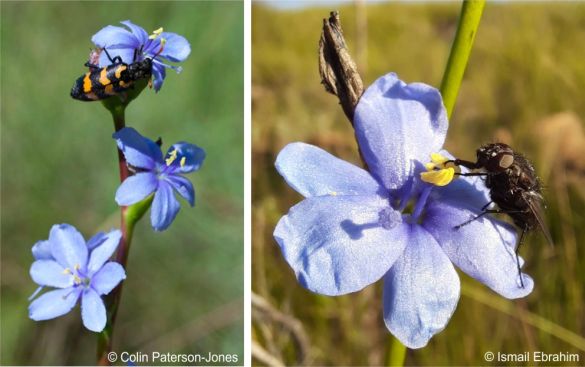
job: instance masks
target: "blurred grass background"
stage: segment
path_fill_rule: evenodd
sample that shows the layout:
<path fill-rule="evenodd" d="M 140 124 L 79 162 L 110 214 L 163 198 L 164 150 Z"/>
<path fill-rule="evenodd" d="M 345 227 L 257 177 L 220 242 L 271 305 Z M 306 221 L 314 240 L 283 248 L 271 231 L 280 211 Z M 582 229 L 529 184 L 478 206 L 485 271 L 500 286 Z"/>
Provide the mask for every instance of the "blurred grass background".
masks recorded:
<path fill-rule="evenodd" d="M 497 140 L 507 142 L 533 160 L 546 188 L 547 218 L 556 246 L 550 249 L 538 233 L 531 235 L 521 251 L 526 261 L 524 268 L 535 280 L 535 291 L 527 298 L 514 301 L 505 300 L 461 272 L 463 291 L 456 312 L 445 330 L 434 337 L 426 348 L 407 351 L 405 365 L 485 365 L 484 352 L 519 353 L 537 351 L 548 353 L 568 352 L 580 354 L 580 364 L 585 362 L 584 252 L 585 222 L 585 136 L 583 132 L 585 76 L 582 47 L 585 42 L 585 2 L 557 3 L 487 3 L 450 126 L 445 147 L 456 156 L 472 160 L 479 144 Z M 381 282 L 358 293 L 340 297 L 326 297 L 310 293 L 298 284 L 271 234 L 278 219 L 303 198 L 286 185 L 273 166 L 277 153 L 289 142 L 302 141 L 317 145 L 350 162 L 360 165 L 352 130 L 334 96 L 326 93 L 320 83 L 317 64 L 317 46 L 323 20 L 333 8 L 324 7 L 281 11 L 256 2 L 252 8 L 253 84 L 253 290 L 257 296 L 253 314 L 253 349 L 263 357 L 254 359 L 254 363 L 332 365 L 381 365 L 388 360 L 391 338 L 384 325 L 381 314 Z M 420 81 L 439 87 L 456 27 L 460 3 L 369 4 L 357 3 L 338 7 L 350 52 L 354 57 L 367 85 L 386 72 L 395 71 L 406 82 Z"/>
<path fill-rule="evenodd" d="M 92 46 L 91 36 L 104 26 L 128 19 L 150 31 L 162 26 L 165 30 L 183 35 L 191 42 L 192 51 L 179 76 L 170 71 L 159 94 L 147 89 L 126 110 L 127 123 L 153 139 L 162 137 L 165 151 L 170 144 L 183 140 L 202 146 L 208 153 L 202 170 L 190 175 L 197 193 L 195 209 L 183 202 L 181 212 L 167 232 L 156 233 L 151 229 L 148 214 L 136 228 L 114 339 L 115 351 L 235 354 L 243 360 L 243 2 L 14 2 L 1 1 L 1 122 L 2 185 L 1 248 L 1 364 L 74 364 L 91 365 L 95 363 L 96 336 L 81 326 L 79 306 L 65 317 L 38 323 L 28 319 L 27 300 L 36 287 L 27 273 L 32 262 L 31 247 L 36 241 L 47 238 L 53 223 L 72 223 L 88 238 L 98 231 L 119 226 L 119 210 L 113 198 L 119 184 L 116 149 L 111 115 L 100 103 L 86 103 L 70 99 L 69 92 L 75 80 L 87 70 L 83 65 Z"/>

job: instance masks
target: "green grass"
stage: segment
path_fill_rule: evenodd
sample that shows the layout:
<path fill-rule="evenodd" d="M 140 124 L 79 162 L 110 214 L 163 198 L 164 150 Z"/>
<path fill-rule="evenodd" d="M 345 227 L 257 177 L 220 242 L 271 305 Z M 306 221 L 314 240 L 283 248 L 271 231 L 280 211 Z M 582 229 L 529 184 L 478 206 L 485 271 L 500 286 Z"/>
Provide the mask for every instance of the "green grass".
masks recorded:
<path fill-rule="evenodd" d="M 546 188 L 547 221 L 556 244 L 552 249 L 538 233 L 531 235 L 521 251 L 526 261 L 525 271 L 535 279 L 535 290 L 529 297 L 515 301 L 505 300 L 461 272 L 463 291 L 456 312 L 445 330 L 434 337 L 426 348 L 407 351 L 405 365 L 485 365 L 484 352 L 520 353 L 530 351 L 580 353 L 580 364 L 585 360 L 585 308 L 584 304 L 585 266 L 585 164 L 584 105 L 585 69 L 581 45 L 585 44 L 585 3 L 547 3 L 487 4 L 451 121 L 446 148 L 456 156 L 472 159 L 479 144 L 497 140 L 507 142 L 533 160 Z M 381 284 L 375 284 L 358 293 L 340 297 L 326 297 L 310 293 L 298 284 L 275 243 L 272 234 L 277 220 L 302 198 L 286 185 L 273 166 L 277 153 L 289 142 L 304 141 L 317 145 L 350 162 L 360 165 L 352 130 L 334 96 L 327 94 L 319 83 L 317 64 L 317 47 L 322 21 L 334 9 L 320 8 L 282 12 L 255 4 L 253 8 L 253 90 L 253 290 L 289 317 L 299 321 L 310 342 L 308 365 L 378 365 L 387 363 L 392 342 L 381 317 Z M 406 82 L 421 81 L 439 88 L 454 33 L 460 8 L 458 3 L 442 4 L 380 4 L 365 6 L 366 24 L 358 27 L 357 9 L 350 5 L 339 8 L 346 38 L 367 85 L 384 73 L 395 71 Z M 258 317 L 253 321 L 253 339 L 269 353 L 289 365 L 298 363 L 298 348 L 289 329 L 276 321 Z M 556 115 L 562 112 L 571 112 L 581 119 Z"/>
<path fill-rule="evenodd" d="M 202 170 L 190 176 L 198 193 L 196 207 L 191 209 L 185 202 L 174 224 L 165 232 L 153 233 L 147 216 L 137 227 L 128 264 L 127 275 L 114 340 L 115 351 L 236 354 L 243 360 L 243 21 L 243 3 L 235 2 L 3 2 L 1 6 L 1 85 L 2 107 L 1 156 L 2 170 L 1 263 L 2 267 L 1 364 L 95 364 L 95 335 L 81 327 L 79 306 L 69 315 L 55 320 L 37 323 L 27 318 L 27 297 L 36 289 L 27 272 L 33 259 L 30 250 L 35 241 L 46 239 L 53 223 L 73 223 L 87 238 L 97 231 L 119 226 L 119 210 L 113 198 L 119 184 L 115 142 L 111 137 L 113 126 L 109 112 L 99 103 L 84 103 L 70 99 L 69 92 L 76 78 L 84 73 L 93 34 L 104 26 L 128 19 L 150 31 L 162 26 L 168 31 L 181 34 L 191 42 L 192 52 L 180 75 L 170 72 L 159 94 L 147 89 L 126 110 L 126 122 L 151 138 L 162 137 L 165 146 L 181 140 L 192 142 L 206 148 L 207 158 Z"/>

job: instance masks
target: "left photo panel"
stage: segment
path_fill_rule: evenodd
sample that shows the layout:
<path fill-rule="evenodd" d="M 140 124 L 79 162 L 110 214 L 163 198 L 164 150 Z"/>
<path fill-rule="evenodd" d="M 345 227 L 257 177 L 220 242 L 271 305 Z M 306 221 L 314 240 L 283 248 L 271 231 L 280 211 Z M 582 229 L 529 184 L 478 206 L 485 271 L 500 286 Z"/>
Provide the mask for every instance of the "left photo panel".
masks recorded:
<path fill-rule="evenodd" d="M 1 365 L 244 365 L 244 5 L 242 1 L 198 2 L 1 2 L 0 82 L 1 110 Z"/>

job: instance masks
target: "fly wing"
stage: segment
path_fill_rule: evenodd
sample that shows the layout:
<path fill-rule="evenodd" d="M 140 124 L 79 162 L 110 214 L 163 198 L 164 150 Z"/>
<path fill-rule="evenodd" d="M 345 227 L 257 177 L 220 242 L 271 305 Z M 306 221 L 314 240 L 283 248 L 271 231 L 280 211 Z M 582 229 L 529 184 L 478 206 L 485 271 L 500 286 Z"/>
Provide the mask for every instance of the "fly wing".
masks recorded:
<path fill-rule="evenodd" d="M 526 201 L 529 206 L 531 211 L 534 215 L 537 220 L 539 226 L 547 241 L 550 245 L 554 247 L 554 243 L 544 220 L 543 209 L 543 200 L 541 194 L 528 193 L 525 197 Z"/>

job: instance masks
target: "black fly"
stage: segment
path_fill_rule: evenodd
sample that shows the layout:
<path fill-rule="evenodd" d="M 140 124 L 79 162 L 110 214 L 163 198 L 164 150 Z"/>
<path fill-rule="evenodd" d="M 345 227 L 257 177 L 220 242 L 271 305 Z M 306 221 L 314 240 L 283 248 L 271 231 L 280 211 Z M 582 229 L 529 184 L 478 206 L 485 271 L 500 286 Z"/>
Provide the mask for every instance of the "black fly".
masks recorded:
<path fill-rule="evenodd" d="M 490 192 L 491 201 L 482 208 L 482 213 L 468 221 L 455 227 L 457 229 L 489 213 L 504 213 L 510 216 L 521 232 L 520 240 L 516 248 L 516 257 L 521 286 L 524 287 L 520 271 L 518 251 L 523 242 L 525 233 L 539 227 L 550 245 L 554 243 L 543 219 L 543 200 L 541 186 L 532 164 L 522 155 L 516 152 L 508 145 L 501 143 L 483 145 L 476 151 L 477 161 L 473 162 L 459 159 L 449 161 L 457 165 L 472 169 L 480 169 L 484 172 L 461 173 L 462 176 L 485 176 L 485 183 Z M 487 209 L 492 202 L 497 205 L 499 209 Z"/>

